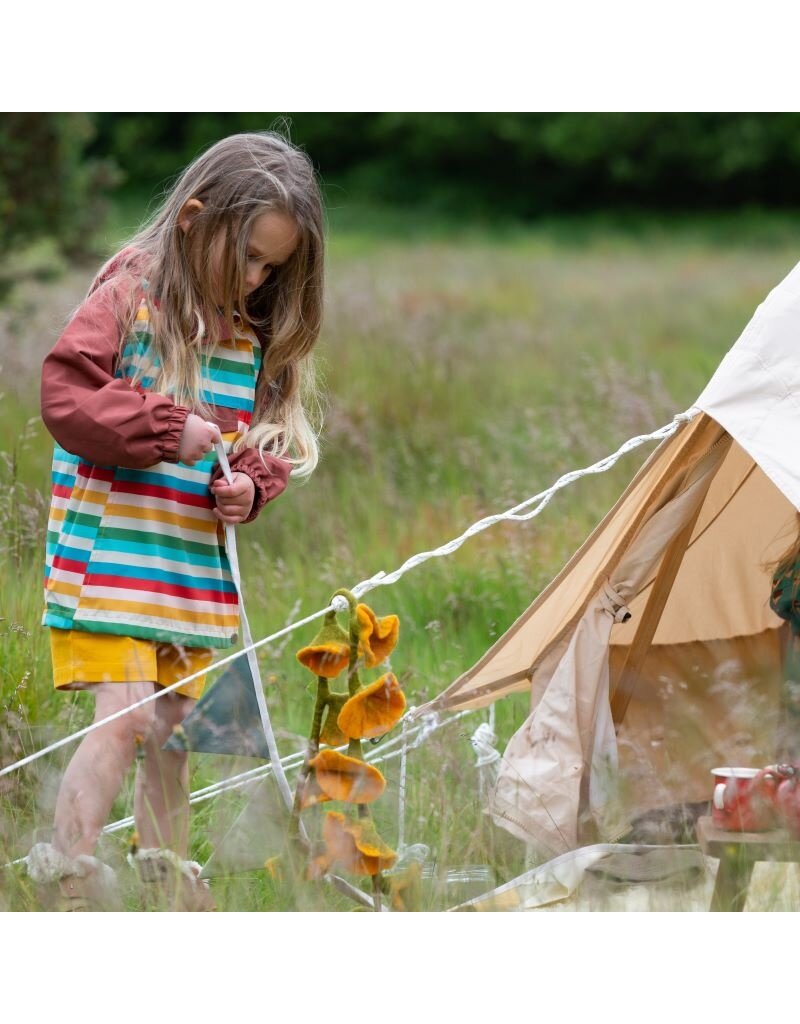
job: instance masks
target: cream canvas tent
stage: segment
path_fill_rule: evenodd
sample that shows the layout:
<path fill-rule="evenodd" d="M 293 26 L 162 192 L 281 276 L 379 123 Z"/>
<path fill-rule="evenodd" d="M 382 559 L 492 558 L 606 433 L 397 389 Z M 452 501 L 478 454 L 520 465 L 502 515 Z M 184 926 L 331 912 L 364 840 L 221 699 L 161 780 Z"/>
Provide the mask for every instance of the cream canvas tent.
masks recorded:
<path fill-rule="evenodd" d="M 797 536 L 800 483 L 800 263 L 764 301 L 697 401 L 695 414 L 653 452 L 619 500 L 560 573 L 480 661 L 416 714 L 486 705 L 515 690 L 531 688 L 531 713 L 508 744 L 488 809 L 498 823 L 545 854 L 556 856 L 580 845 L 621 836 L 634 813 L 675 802 L 708 799 L 712 767 L 730 763 L 760 766 L 775 760 L 781 740 L 780 688 L 787 628 L 769 607 L 773 564 Z"/>

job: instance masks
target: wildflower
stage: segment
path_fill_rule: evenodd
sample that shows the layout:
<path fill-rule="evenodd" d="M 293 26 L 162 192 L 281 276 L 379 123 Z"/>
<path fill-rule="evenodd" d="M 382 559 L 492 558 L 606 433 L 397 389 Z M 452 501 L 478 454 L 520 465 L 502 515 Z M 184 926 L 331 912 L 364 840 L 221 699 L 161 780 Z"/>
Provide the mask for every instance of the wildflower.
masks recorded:
<path fill-rule="evenodd" d="M 401 718 L 405 709 L 406 701 L 397 679 L 392 672 L 387 672 L 377 680 L 359 691 L 344 704 L 338 716 L 338 725 L 344 735 L 354 739 L 368 739 L 381 736 L 390 730 Z"/>
<path fill-rule="evenodd" d="M 385 787 L 385 779 L 378 769 L 356 758 L 350 757 L 330 749 L 324 749 L 309 762 L 315 773 L 316 781 L 321 791 L 330 799 L 360 804 L 372 802 L 381 795 Z"/>
<path fill-rule="evenodd" d="M 280 881 L 284 878 L 282 859 L 280 855 L 274 856 L 265 861 L 264 868 L 268 875 L 275 881 Z"/>

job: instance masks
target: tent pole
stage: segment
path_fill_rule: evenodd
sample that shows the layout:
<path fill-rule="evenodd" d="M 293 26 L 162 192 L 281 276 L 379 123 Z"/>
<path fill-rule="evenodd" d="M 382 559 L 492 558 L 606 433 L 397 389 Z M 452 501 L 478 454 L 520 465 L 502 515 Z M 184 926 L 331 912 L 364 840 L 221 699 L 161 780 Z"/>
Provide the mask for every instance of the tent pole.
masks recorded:
<path fill-rule="evenodd" d="M 705 497 L 716 474 L 716 468 L 709 473 L 703 495 L 690 519 L 667 547 L 642 615 L 639 625 L 622 664 L 618 669 L 610 687 L 611 710 L 615 728 L 619 729 L 639 680 L 643 663 L 651 644 L 704 502 Z"/>

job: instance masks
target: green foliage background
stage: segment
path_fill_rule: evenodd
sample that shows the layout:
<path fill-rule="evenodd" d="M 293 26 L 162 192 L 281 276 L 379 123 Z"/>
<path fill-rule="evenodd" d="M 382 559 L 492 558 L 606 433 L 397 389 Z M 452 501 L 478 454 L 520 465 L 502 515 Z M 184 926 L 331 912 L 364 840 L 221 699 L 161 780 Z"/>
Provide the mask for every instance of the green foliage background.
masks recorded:
<path fill-rule="evenodd" d="M 769 207 L 798 206 L 800 171 L 800 114 L 794 113 L 261 113 L 50 113 L 0 114 L 0 260 L 22 241 L 49 235 L 70 257 L 87 252 L 106 213 L 105 196 L 120 188 L 139 203 L 159 194 L 177 172 L 206 147 L 229 133 L 273 128 L 283 131 L 313 155 L 333 211 L 364 203 L 408 211 L 419 208 L 460 221 L 525 219 L 602 210 L 718 210 L 750 204 Z"/>
<path fill-rule="evenodd" d="M 360 198 L 395 203 L 424 202 L 448 211 L 523 216 L 620 206 L 659 208 L 722 208 L 747 202 L 775 205 L 797 203 L 800 162 L 800 114 L 632 113 L 268 113 L 174 114 L 96 114 L 97 135 L 89 152 L 113 157 L 125 171 L 130 185 L 146 189 L 168 177 L 214 140 L 236 131 L 262 130 L 287 120 L 293 140 L 310 151 L 329 187 L 357 193 Z"/>

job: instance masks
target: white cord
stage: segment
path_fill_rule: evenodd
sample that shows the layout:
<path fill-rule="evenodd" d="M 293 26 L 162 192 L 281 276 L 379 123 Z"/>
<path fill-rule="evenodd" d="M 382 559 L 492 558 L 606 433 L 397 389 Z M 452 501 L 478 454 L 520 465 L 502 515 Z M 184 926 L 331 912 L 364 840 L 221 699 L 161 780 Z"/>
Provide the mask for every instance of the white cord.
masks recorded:
<path fill-rule="evenodd" d="M 233 525 L 225 523 L 226 549 L 233 579 L 239 598 L 239 612 L 245 650 L 253 684 L 263 731 L 265 736 L 269 758 L 274 767 L 276 782 L 287 809 L 291 811 L 293 804 L 293 796 L 284 772 L 269 715 L 260 674 L 260 670 L 245 609 L 238 559 L 235 529 Z M 234 483 L 223 442 L 219 441 L 215 445 L 219 462 L 226 480 L 230 484 Z"/>
<path fill-rule="evenodd" d="M 445 556 L 454 552 L 470 537 L 500 521 L 526 521 L 538 515 L 558 491 L 585 476 L 607 471 L 625 454 L 649 441 L 662 440 L 672 435 L 680 425 L 690 420 L 699 413 L 699 409 L 691 408 L 684 412 L 677 414 L 670 423 L 650 433 L 629 439 L 613 454 L 588 467 L 563 475 L 550 488 L 531 497 L 504 513 L 486 517 L 470 526 L 461 536 L 436 549 L 412 556 L 397 570 L 389 574 L 382 571 L 353 587 L 351 592 L 359 598 L 376 587 L 391 585 L 413 568 L 432 558 Z M 214 671 L 242 656 L 250 657 L 256 649 L 320 618 L 332 610 L 340 611 L 339 601 L 344 599 L 336 598 L 332 604 L 254 643 L 247 644 L 240 650 L 216 662 L 208 669 L 201 670 L 162 689 L 136 703 L 82 729 L 0 770 L 0 778 L 116 719 L 210 671 Z M 534 502 L 539 502 L 534 509 L 522 516 L 518 513 Z"/>
<path fill-rule="evenodd" d="M 286 627 L 267 637 L 254 643 L 250 646 L 221 659 L 210 666 L 157 691 L 153 694 L 66 737 L 0 770 L 0 777 L 26 765 L 84 735 L 164 695 L 210 671 L 215 671 L 242 656 L 268 643 L 320 618 L 332 609 L 332 605 Z"/>
<path fill-rule="evenodd" d="M 523 522 L 538 516 L 558 491 L 587 475 L 593 475 L 608 471 L 625 454 L 651 440 L 662 440 L 672 435 L 680 425 L 689 421 L 701 411 L 694 407 L 682 413 L 676 414 L 671 422 L 655 431 L 629 439 L 614 453 L 592 465 L 563 475 L 549 488 L 529 498 L 506 512 L 486 517 L 473 524 L 462 535 L 433 550 L 412 556 L 398 569 L 391 573 L 380 572 L 352 588 L 352 593 L 359 598 L 376 587 L 390 585 L 396 582 L 411 569 L 434 557 L 441 557 L 453 553 L 470 537 L 501 521 Z M 531 511 L 523 515 L 518 513 L 535 502 L 539 502 Z"/>

